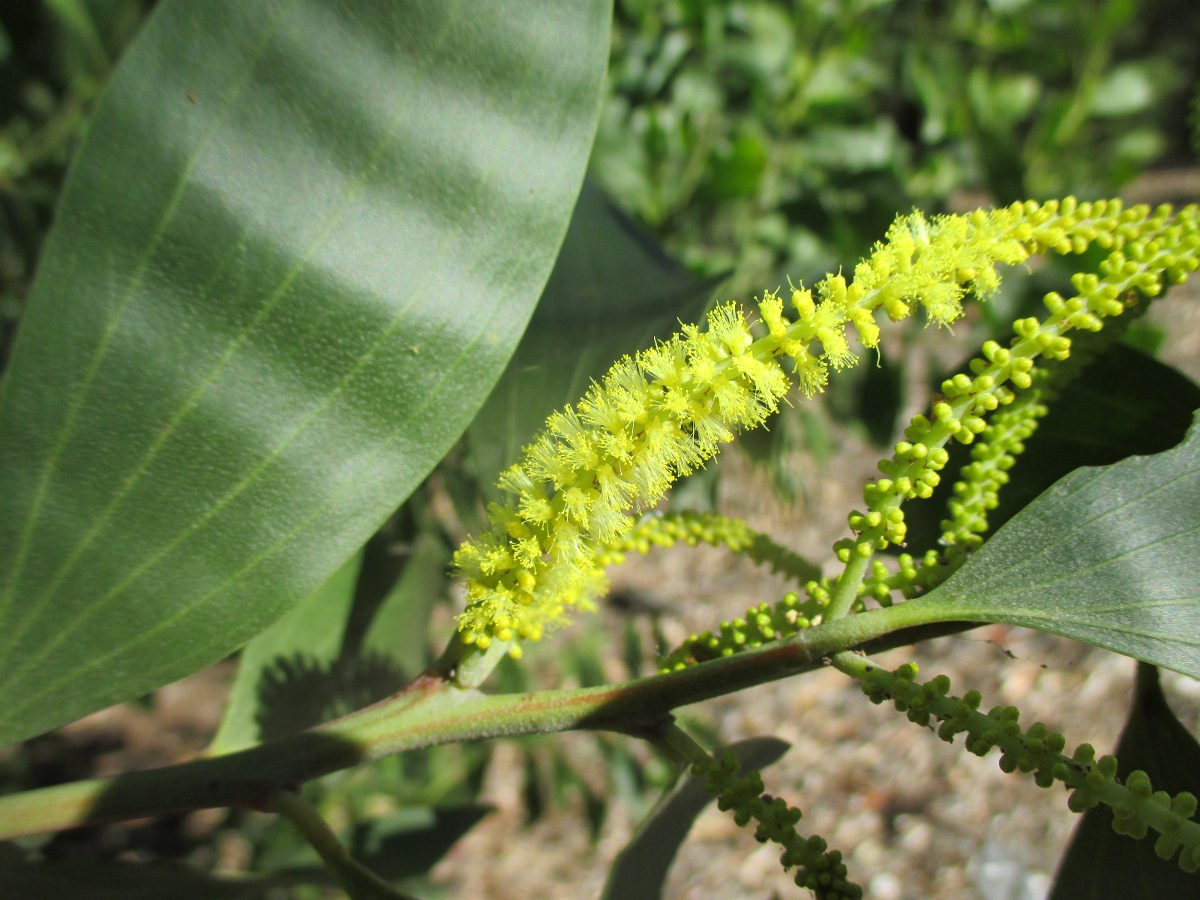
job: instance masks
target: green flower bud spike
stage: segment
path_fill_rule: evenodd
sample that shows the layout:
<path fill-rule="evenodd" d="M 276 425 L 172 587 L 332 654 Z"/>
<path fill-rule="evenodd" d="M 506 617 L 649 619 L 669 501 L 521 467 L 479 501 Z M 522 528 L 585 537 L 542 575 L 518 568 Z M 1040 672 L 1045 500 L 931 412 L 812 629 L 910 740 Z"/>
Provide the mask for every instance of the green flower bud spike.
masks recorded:
<path fill-rule="evenodd" d="M 1165 205 L 1152 213 L 1146 206 L 1120 212 L 1119 204 L 1075 204 L 1071 199 L 1031 210 L 1034 220 L 1053 206 L 1059 213 L 1057 224 L 1012 228 L 1031 250 L 1051 248 L 1063 252 L 1083 252 L 1093 243 L 1112 250 L 1100 267 L 1101 275 L 1078 274 L 1071 281 L 1079 293 L 1068 300 L 1053 292 L 1044 299 L 1049 314 L 1043 319 L 1028 317 L 1013 323 L 1015 335 L 1007 348 L 989 340 L 969 371 L 946 380 L 929 416 L 915 416 L 891 458 L 878 464 L 883 477 L 865 487 L 866 511 L 851 512 L 849 524 L 854 536 L 838 542 L 834 548 L 845 569 L 836 581 L 821 584 L 831 597 L 826 616 L 833 619 L 850 613 L 868 596 L 887 606 L 893 585 L 909 595 L 944 580 L 981 541 L 980 534 L 987 529 L 987 511 L 996 506 L 998 489 L 1007 479 L 1006 470 L 1046 409 L 1036 392 L 1008 413 L 1018 393 L 1030 391 L 1047 360 L 1057 366 L 1072 354 L 1072 330 L 1099 331 L 1107 318 L 1122 315 L 1134 302 L 1134 291 L 1153 297 L 1161 291 L 1163 279 L 1180 282 L 1200 264 L 1200 208 L 1189 207 L 1175 214 Z M 980 436 L 988 439 L 957 485 L 942 539 L 951 551 L 926 560 L 926 571 L 910 583 L 878 574 L 872 565 L 872 554 L 893 544 L 903 545 L 907 531 L 901 506 L 906 500 L 929 498 L 949 458 L 945 447 L 951 440 L 972 445 Z"/>
<path fill-rule="evenodd" d="M 654 547 L 667 548 L 681 541 L 690 546 L 703 543 L 744 555 L 758 564 L 767 566 L 775 573 L 787 576 L 797 581 L 804 581 L 820 576 L 819 568 L 764 534 L 753 529 L 744 521 L 712 513 L 685 511 L 652 512 L 642 517 L 623 538 L 606 548 L 599 560 L 601 565 L 617 565 L 623 562 L 627 553 L 634 551 L 645 555 Z"/>
<path fill-rule="evenodd" d="M 682 644 L 663 659 L 660 665 L 660 672 L 677 671 L 690 665 L 756 648 L 770 641 L 782 640 L 810 627 L 823 608 L 819 602 L 803 599 L 796 592 L 788 592 L 781 600 L 773 605 L 761 603 L 747 610 L 742 617 L 721 622 L 716 633 L 709 631 L 690 635 Z"/>
<path fill-rule="evenodd" d="M 915 723 L 935 731 L 942 740 L 952 742 L 962 733 L 967 751 L 982 757 L 995 748 L 1000 749 L 999 767 L 1007 773 L 1019 772 L 1032 775 L 1037 786 L 1048 788 L 1059 782 L 1069 790 L 1068 807 L 1080 813 L 1102 802 L 1114 810 L 1113 830 L 1140 839 L 1152 829 L 1160 834 L 1154 847 L 1160 858 L 1170 859 L 1178 852 L 1178 864 L 1186 873 L 1200 871 L 1200 823 L 1194 819 L 1198 802 L 1192 794 L 1183 791 L 1173 798 L 1161 791 L 1155 793 L 1145 772 L 1135 771 L 1122 783 L 1117 777 L 1117 760 L 1109 755 L 1096 760 L 1094 748 L 1082 743 L 1070 756 L 1064 755 L 1065 739 L 1039 722 L 1023 730 L 1016 707 L 995 707 L 985 714 L 980 712 L 981 696 L 973 690 L 961 698 L 951 696 L 949 679 L 942 675 L 922 684 L 917 681 L 918 667 L 910 662 L 890 672 L 858 654 L 842 653 L 833 658 L 833 665 L 857 679 L 870 700 L 877 704 L 889 701 Z"/>
<path fill-rule="evenodd" d="M 794 882 L 799 886 L 811 890 L 819 900 L 858 900 L 862 895 L 861 887 L 848 880 L 847 868 L 840 851 L 829 850 L 826 841 L 819 836 L 801 837 L 796 827 L 802 816 L 801 810 L 789 805 L 785 800 L 764 793 L 764 783 L 760 772 L 754 769 L 739 770 L 738 760 L 731 751 L 712 756 L 676 724 L 670 723 L 654 740 L 668 755 L 689 766 L 692 775 L 703 780 L 705 790 L 716 797 L 719 810 L 731 812 L 739 829 L 755 823 L 755 839 L 762 843 L 770 842 L 784 848 L 779 860 L 785 870 L 796 868 Z"/>
<path fill-rule="evenodd" d="M 795 828 L 803 813 L 782 799 L 765 794 L 762 777 L 756 770 L 738 775 L 736 758 L 730 753 L 717 758 L 698 761 L 692 765 L 692 775 L 704 778 L 706 791 L 716 796 L 719 810 L 732 812 L 737 826 L 744 827 L 752 821 L 756 823 L 755 837 L 760 843 L 772 842 L 784 848 L 779 860 L 784 869 L 797 868 L 794 880 L 797 886 L 811 890 L 820 900 L 857 900 L 862 897 L 862 888 L 848 880 L 847 868 L 839 850 L 829 850 L 826 841 L 818 836 L 801 837 Z"/>

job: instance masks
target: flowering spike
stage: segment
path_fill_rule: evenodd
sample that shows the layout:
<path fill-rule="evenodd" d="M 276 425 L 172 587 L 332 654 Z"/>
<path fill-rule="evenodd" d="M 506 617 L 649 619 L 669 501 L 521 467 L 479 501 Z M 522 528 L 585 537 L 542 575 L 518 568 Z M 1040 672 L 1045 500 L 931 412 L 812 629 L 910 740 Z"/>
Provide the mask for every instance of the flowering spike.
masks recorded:
<path fill-rule="evenodd" d="M 716 757 L 699 760 L 692 765 L 692 776 L 703 779 L 705 791 L 716 796 L 718 809 L 733 813 L 735 824 L 745 828 L 752 820 L 756 823 L 755 836 L 758 841 L 774 843 L 784 848 L 779 860 L 785 869 L 798 868 L 793 880 L 798 886 L 809 889 L 824 900 L 855 900 L 862 897 L 862 888 L 847 879 L 847 868 L 839 851 L 830 851 L 825 840 L 815 835 L 803 839 L 795 829 L 803 813 L 782 799 L 765 794 L 761 774 L 755 770 L 739 773 L 737 759 L 731 752 Z"/>
<path fill-rule="evenodd" d="M 1039 722 L 1023 731 L 1015 707 L 996 707 L 985 715 L 979 712 L 979 696 L 973 692 L 962 699 L 951 696 L 945 675 L 924 683 L 917 682 L 915 667 L 909 665 L 890 671 L 859 655 L 842 652 L 833 659 L 834 665 L 856 679 L 870 700 L 877 704 L 888 701 L 919 725 L 932 727 L 941 739 L 949 743 L 963 733 L 967 750 L 983 757 L 994 748 L 1000 748 L 999 765 L 1004 772 L 1031 774 L 1038 786 L 1049 787 L 1057 780 L 1071 790 L 1067 806 L 1078 813 L 1102 803 L 1114 810 L 1113 829 L 1119 833 L 1141 838 L 1151 829 L 1159 833 L 1156 850 L 1166 860 L 1180 850 L 1178 864 L 1186 871 L 1195 871 L 1200 857 L 1200 823 L 1192 818 L 1196 810 L 1196 798 L 1185 792 L 1173 797 L 1154 790 L 1145 772 L 1134 771 L 1121 783 L 1116 759 L 1110 755 L 1097 759 L 1093 747 L 1081 744 L 1070 757 L 1063 755 L 1065 739 Z"/>
<path fill-rule="evenodd" d="M 536 638 L 565 621 L 569 610 L 587 608 L 605 587 L 602 559 L 606 549 L 627 535 L 636 516 L 658 502 L 676 479 L 699 468 L 739 432 L 762 424 L 777 408 L 791 384 L 782 362 L 789 362 L 802 393 L 809 397 L 824 388 L 828 375 L 857 361 L 846 330 L 852 324 L 863 347 L 878 346 L 878 311 L 895 321 L 921 305 L 932 322 L 949 325 L 962 314 L 961 300 L 969 291 L 985 297 L 998 286 L 995 264 L 1013 265 L 1047 249 L 1075 254 L 1094 242 L 1111 250 L 1100 276 L 1075 278 L 1076 297 L 1047 299 L 1049 318 L 1019 320 L 1009 349 L 989 344 L 970 378 L 934 410 L 934 419 L 914 418 L 910 440 L 938 452 L 950 438 L 969 444 L 987 428 L 985 416 L 1033 384 L 1034 357 L 1066 358 L 1073 348 L 1067 330 L 1094 330 L 1126 308 L 1122 298 L 1134 289 L 1153 296 L 1164 282 L 1179 282 L 1200 265 L 1200 209 L 1120 209 L 1114 202 L 1074 205 L 1023 203 L 990 212 L 928 218 L 918 212 L 898 219 L 847 282 L 841 274 L 829 276 L 810 290 L 792 286 L 791 299 L 796 318 L 790 321 L 777 294 L 769 291 L 758 303 L 765 335 L 757 337 L 745 315 L 732 303 L 711 312 L 705 329 L 689 324 L 669 340 L 617 362 L 574 408 L 559 409 L 499 483 L 508 500 L 489 509 L 490 530 L 460 547 L 453 564 L 466 581 L 467 608 L 458 620 L 465 642 L 478 646 Z M 907 530 L 898 506 L 904 499 L 929 496 L 938 480 L 938 455 L 893 460 L 869 494 L 863 532 L 838 545 L 838 557 L 865 570 L 874 550 L 903 543 Z M 964 506 L 957 533 L 974 534 L 976 514 Z M 982 506 L 990 504 L 990 489 L 983 490 Z"/>

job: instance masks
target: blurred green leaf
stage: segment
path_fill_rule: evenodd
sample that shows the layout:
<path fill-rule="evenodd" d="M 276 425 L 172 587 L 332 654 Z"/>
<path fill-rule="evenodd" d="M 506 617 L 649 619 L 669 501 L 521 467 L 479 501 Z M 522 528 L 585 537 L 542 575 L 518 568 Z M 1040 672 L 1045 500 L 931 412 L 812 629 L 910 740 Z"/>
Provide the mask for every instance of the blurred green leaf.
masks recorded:
<path fill-rule="evenodd" d="M 767 166 L 767 153 L 760 138 L 745 133 L 736 138 L 730 145 L 714 151 L 708 189 L 716 198 L 728 198 L 753 195 L 757 190 Z"/>
<path fill-rule="evenodd" d="M 58 18 L 66 33 L 66 43 L 76 45 L 76 50 L 85 61 L 87 66 L 97 72 L 105 72 L 111 65 L 104 43 L 89 5 L 85 0 L 44 0 L 45 6 Z"/>
<path fill-rule="evenodd" d="M 883 168 L 895 163 L 901 154 L 893 127 L 887 122 L 880 120 L 868 126 L 860 127 L 823 127 L 815 130 L 808 141 L 807 157 L 823 167 L 836 167 L 850 173 L 856 173 Z"/>
<path fill-rule="evenodd" d="M 1039 95 L 1040 87 L 1037 79 L 1026 73 L 994 77 L 990 89 L 990 109 L 994 120 L 988 123 L 990 127 L 1013 127 L 1032 112 Z"/>
<path fill-rule="evenodd" d="M 1149 106 L 1155 98 L 1155 92 L 1151 77 L 1145 66 L 1134 62 L 1117 66 L 1110 70 L 1097 85 L 1091 97 L 1090 110 L 1093 115 L 1104 117 L 1126 116 L 1141 111 Z"/>
<path fill-rule="evenodd" d="M 348 843 L 353 855 L 378 874 L 390 880 L 413 877 L 428 872 L 460 838 L 492 811 L 491 807 L 483 805 L 468 805 L 456 807 L 434 808 L 406 808 L 374 820 L 356 828 Z"/>
<path fill-rule="evenodd" d="M 1050 900 L 1093 900 L 1104 897 L 1119 897 L 1123 900 L 1158 900 L 1162 898 L 1195 896 L 1200 890 L 1200 874 L 1183 872 L 1174 860 L 1163 860 L 1154 852 L 1154 837 L 1136 841 L 1112 831 L 1113 812 L 1103 803 L 1087 811 L 1079 822 L 1058 870 Z M 1156 790 L 1164 790 L 1173 796 L 1184 790 L 1200 797 L 1200 745 L 1173 714 L 1160 688 L 1158 670 L 1141 662 L 1131 711 L 1114 754 L 1119 762 L 1118 775 L 1124 780 L 1134 769 L 1146 772 Z"/>
<path fill-rule="evenodd" d="M 258 900 L 269 887 L 286 887 L 291 882 L 278 878 L 230 875 L 225 877 L 211 875 L 174 864 L 57 860 L 52 863 L 29 861 L 9 845 L 0 855 L 0 900 L 141 900 Z"/>
<path fill-rule="evenodd" d="M 416 486 L 468 423 L 515 347 L 557 252 L 588 156 L 607 47 L 609 4 L 452 6 L 434 1 L 189 3 L 169 0 L 160 6 L 112 79 L 72 173 L 0 395 L 0 677 L 7 702 L 0 714 L 0 743 L 17 740 L 183 676 L 243 644 L 324 582 Z"/>
<path fill-rule="evenodd" d="M 670 252 L 697 273 L 731 270 L 731 294 L 746 297 L 783 281 L 783 275 L 810 280 L 853 263 L 879 236 L 891 215 L 914 206 L 933 212 L 980 194 L 1004 202 L 1032 197 L 1113 193 L 1162 155 L 1181 156 L 1187 133 L 1181 115 L 1200 22 L 1200 4 L 1184 0 L 1150 4 L 1127 0 L 1080 4 L 1071 0 L 1010 0 L 961 4 L 904 4 L 886 1 L 777 3 L 772 0 L 661 0 L 618 5 L 606 107 L 590 171 L 618 202 L 652 227 Z M 1147 104 L 1100 116 L 1093 108 L 1128 65 L 1152 92 Z M 760 139 L 767 155 L 761 177 L 733 179 L 751 170 L 730 164 L 737 143 L 748 133 Z M 758 228 L 768 217 L 784 221 L 782 240 Z M 1126 147 L 1134 130 L 1154 139 Z"/>
<path fill-rule="evenodd" d="M 456 807 L 405 807 L 355 827 L 342 838 L 352 857 L 363 867 L 386 881 L 394 882 L 423 875 L 436 864 L 455 843 L 491 811 L 491 806 L 467 805 Z M 271 868 L 270 877 L 288 882 L 332 886 L 335 882 L 311 848 L 306 846 L 300 851 L 300 858 L 289 859 L 286 864 Z"/>

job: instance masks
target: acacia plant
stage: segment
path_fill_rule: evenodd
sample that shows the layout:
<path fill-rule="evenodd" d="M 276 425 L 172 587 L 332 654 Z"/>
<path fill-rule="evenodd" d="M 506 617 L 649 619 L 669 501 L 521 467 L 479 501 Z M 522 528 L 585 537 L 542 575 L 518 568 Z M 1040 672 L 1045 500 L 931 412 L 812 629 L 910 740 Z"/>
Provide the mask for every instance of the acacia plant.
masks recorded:
<path fill-rule="evenodd" d="M 1193 739 L 1169 719 L 1177 765 L 1137 767 L 1095 751 L 939 675 L 877 665 L 871 653 L 988 621 L 1031 626 L 1199 677 L 1200 432 L 1175 427 L 1194 409 L 1194 387 L 1139 397 L 1137 380 L 1175 377 L 1115 344 L 1128 317 L 1200 267 L 1200 210 L 1053 199 L 958 215 L 902 214 L 864 260 L 809 287 L 765 288 L 754 303 L 721 302 L 704 319 L 618 359 L 572 404 L 559 409 L 502 474 L 484 526 L 457 549 L 451 566 L 466 595 L 442 655 L 400 690 L 333 721 L 267 739 L 242 703 L 263 681 L 261 660 L 289 638 L 269 626 L 297 604 L 324 629 L 349 614 L 359 549 L 448 452 L 501 374 L 547 281 L 578 193 L 596 120 L 610 14 L 604 3 L 564 4 L 527 17 L 487 6 L 309 2 L 203 4 L 163 2 L 113 78 L 73 168 L 0 395 L 0 736 L 11 743 L 150 690 L 249 644 L 223 731 L 206 756 L 178 765 L 0 797 L 0 837 L 182 810 L 242 805 L 291 819 L 352 897 L 400 896 L 348 854 L 299 787 L 332 772 L 433 745 L 585 728 L 652 743 L 759 839 L 779 845 L 781 864 L 820 898 L 861 895 L 838 850 L 804 829 L 799 808 L 767 790 L 750 757 L 708 747 L 672 718 L 681 706 L 830 665 L 932 734 L 1047 788 L 1064 787 L 1071 810 L 1110 817 L 1113 830 L 1132 837 L 1114 853 L 1169 892 L 1200 870 Z M 734 519 L 664 509 L 670 487 L 789 403 L 805 403 L 841 371 L 881 353 L 883 331 L 915 317 L 945 327 L 998 291 L 1004 270 L 1048 254 L 1077 259 L 1078 273 L 1002 339 L 988 340 L 896 442 L 822 567 Z M 717 544 L 784 573 L 795 589 L 684 641 L 652 676 L 591 688 L 497 692 L 489 679 L 498 664 L 604 602 L 607 568 L 636 552 L 681 541 Z M 1161 452 L 1074 471 L 1051 486 L 1019 475 L 1032 436 L 1112 366 L 1141 409 L 1128 413 L 1140 431 L 1165 431 Z M 657 886 L 632 872 L 638 838 L 613 869 L 610 896 L 650 895 Z M 8 860 L 5 877 L 37 880 L 35 862 Z M 916 509 L 941 503 L 938 528 L 916 528 Z M 1039 495 L 1004 505 L 1014 486 Z M 241 881 L 251 897 L 276 883 Z M 412 641 L 396 630 L 375 647 Z M 1148 673 L 1140 697 L 1157 697 Z"/>

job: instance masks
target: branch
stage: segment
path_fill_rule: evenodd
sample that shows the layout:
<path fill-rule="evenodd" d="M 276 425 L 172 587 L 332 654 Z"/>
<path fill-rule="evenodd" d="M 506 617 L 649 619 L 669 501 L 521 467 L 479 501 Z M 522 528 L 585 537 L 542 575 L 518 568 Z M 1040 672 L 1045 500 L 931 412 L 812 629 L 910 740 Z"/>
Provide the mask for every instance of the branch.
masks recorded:
<path fill-rule="evenodd" d="M 495 695 L 459 688 L 444 675 L 424 674 L 400 694 L 321 726 L 224 756 L 198 759 L 169 767 L 71 783 L 0 798 L 0 839 L 67 829 L 89 824 L 204 808 L 238 806 L 265 809 L 277 793 L 338 770 L 410 750 L 459 741 L 574 730 L 605 730 L 641 736 L 653 731 L 676 708 L 817 668 L 836 652 L 856 648 L 876 651 L 912 641 L 914 620 L 902 605 L 843 618 L 808 630 L 790 639 L 676 671 L 600 688 Z"/>

